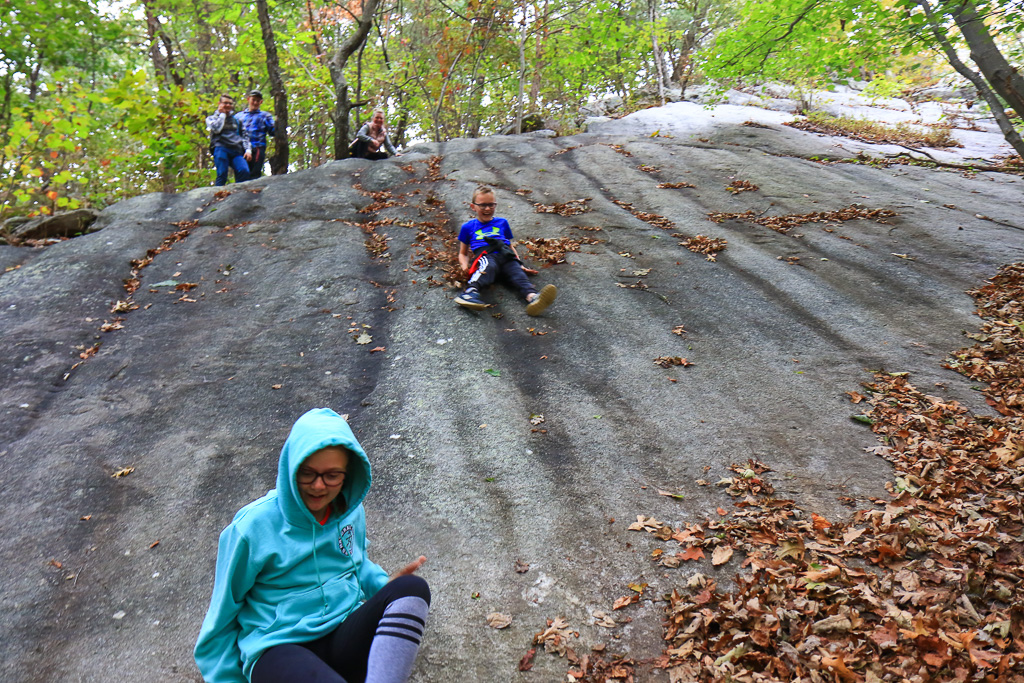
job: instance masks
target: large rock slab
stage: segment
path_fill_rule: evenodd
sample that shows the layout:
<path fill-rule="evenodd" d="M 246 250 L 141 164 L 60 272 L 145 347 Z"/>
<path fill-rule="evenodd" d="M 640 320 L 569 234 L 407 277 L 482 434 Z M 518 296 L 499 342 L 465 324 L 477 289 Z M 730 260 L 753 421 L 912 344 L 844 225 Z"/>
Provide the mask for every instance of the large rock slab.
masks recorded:
<path fill-rule="evenodd" d="M 676 105 L 596 126 L 598 132 L 569 138 L 501 137 L 421 146 L 398 160 L 333 162 L 314 170 L 178 195 L 145 195 L 111 207 L 99 218 L 98 232 L 31 252 L 0 277 L 0 319 L 8 352 L 0 360 L 3 521 L 0 675 L 4 680 L 199 680 L 190 654 L 212 587 L 217 535 L 238 508 L 274 486 L 277 455 L 293 419 L 312 406 L 328 406 L 348 415 L 374 466 L 374 484 L 366 504 L 374 559 L 394 570 L 421 552 L 434 595 L 433 613 L 415 681 L 549 681 L 564 678 L 565 661 L 539 653 L 533 671 L 520 673 L 516 666 L 547 619 L 562 616 L 580 632 L 579 651 L 606 641 L 611 651 L 652 658 L 660 652 L 661 603 L 647 598 L 620 613 L 633 621 L 610 631 L 592 624 L 634 581 L 650 583 L 653 598 L 680 584 L 697 566 L 668 571 L 651 564 L 648 539 L 625 529 L 638 513 L 676 524 L 699 522 L 733 502 L 713 485 L 732 463 L 757 458 L 774 468 L 780 493 L 829 518 L 850 514 L 836 499 L 883 495 L 889 466 L 863 450 L 877 443 L 846 397 L 877 367 L 909 372 L 918 385 L 986 411 L 966 380 L 939 365 L 978 323 L 966 291 L 993 275 L 999 265 L 1024 258 L 1024 183 L 1016 176 L 811 162 L 814 155 L 857 156 L 841 142 L 779 126 L 780 113 L 748 108 L 750 121 L 670 116 Z M 558 302 L 541 318 L 528 318 L 513 293 L 499 287 L 484 296 L 497 306 L 478 314 L 457 308 L 425 246 L 431 224 L 453 232 L 467 217 L 471 189 L 482 182 L 495 187 L 500 210 L 520 238 L 598 238 L 535 278 L 560 287 Z M 831 211 L 854 204 L 897 212 L 886 222 L 810 223 L 785 235 L 746 221 L 709 222 L 707 213 Z M 726 238 L 716 263 L 683 248 L 675 234 Z M 565 216 L 536 208 L 586 198 L 587 213 Z M 509 629 L 489 630 L 484 617 L 495 610 L 514 616 Z M 651 361 L 660 356 L 686 356 L 694 365 L 663 370 Z M 736 567 L 699 567 L 726 583 Z M 641 219 L 652 213 L 675 223 L 668 231 Z M 140 281 L 126 309 L 125 279 Z M 760 190 L 731 194 L 738 179 Z M 682 501 L 658 495 L 659 489 L 683 493 Z M 658 188 L 685 180 L 695 188 Z"/>

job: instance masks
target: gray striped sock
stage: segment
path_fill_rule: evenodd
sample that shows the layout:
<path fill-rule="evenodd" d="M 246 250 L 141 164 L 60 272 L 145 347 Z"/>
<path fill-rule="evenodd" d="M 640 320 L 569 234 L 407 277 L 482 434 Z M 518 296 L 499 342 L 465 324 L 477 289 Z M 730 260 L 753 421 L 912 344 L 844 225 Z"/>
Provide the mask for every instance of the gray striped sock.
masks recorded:
<path fill-rule="evenodd" d="M 429 606 L 422 598 L 409 596 L 398 599 L 388 605 L 379 623 L 371 645 L 367 666 L 366 683 L 404 683 L 410 675 L 421 640 Z"/>

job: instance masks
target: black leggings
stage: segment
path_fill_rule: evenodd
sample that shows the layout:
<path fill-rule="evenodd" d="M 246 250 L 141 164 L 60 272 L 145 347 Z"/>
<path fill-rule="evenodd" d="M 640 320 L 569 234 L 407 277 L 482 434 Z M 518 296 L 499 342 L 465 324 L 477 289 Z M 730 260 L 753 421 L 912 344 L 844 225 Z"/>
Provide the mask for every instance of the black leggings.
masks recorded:
<path fill-rule="evenodd" d="M 365 680 L 370 647 L 384 611 L 390 603 L 404 597 L 418 597 L 430 604 L 430 590 L 425 580 L 415 575 L 404 575 L 389 582 L 371 598 L 353 612 L 335 630 L 316 640 L 304 643 L 279 645 L 266 650 L 257 661 L 252 671 L 251 683 L 277 683 L 299 681 L 306 683 L 335 683 L 339 674 L 346 683 L 360 683 Z"/>

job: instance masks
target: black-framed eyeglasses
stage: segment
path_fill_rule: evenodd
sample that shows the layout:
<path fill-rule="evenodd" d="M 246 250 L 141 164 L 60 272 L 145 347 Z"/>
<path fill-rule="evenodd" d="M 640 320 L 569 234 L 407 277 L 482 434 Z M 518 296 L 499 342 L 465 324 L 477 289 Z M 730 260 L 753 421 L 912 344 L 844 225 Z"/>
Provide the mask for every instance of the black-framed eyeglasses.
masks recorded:
<path fill-rule="evenodd" d="M 330 487 L 336 486 L 342 483 L 346 475 L 345 471 L 318 472 L 300 469 L 297 474 L 297 482 L 304 485 L 311 485 L 319 478 L 323 480 L 324 485 Z"/>
<path fill-rule="evenodd" d="M 492 202 L 488 203 L 480 203 L 472 202 L 474 205 L 483 208 L 494 208 L 496 207 L 496 203 Z"/>

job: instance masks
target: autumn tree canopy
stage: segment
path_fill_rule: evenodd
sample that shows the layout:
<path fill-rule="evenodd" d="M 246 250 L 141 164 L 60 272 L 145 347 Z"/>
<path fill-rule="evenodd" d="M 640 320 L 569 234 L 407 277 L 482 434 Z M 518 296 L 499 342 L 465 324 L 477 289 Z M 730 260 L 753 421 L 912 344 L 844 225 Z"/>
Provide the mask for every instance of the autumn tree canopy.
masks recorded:
<path fill-rule="evenodd" d="M 819 87 L 850 77 L 880 80 L 895 92 L 958 75 L 971 83 L 1011 144 L 1021 151 L 1019 114 L 1024 108 L 1024 85 L 1017 69 L 1024 55 L 1021 0 L 957 2 L 949 0 L 637 0 L 369 0 L 232 3 L 227 1 L 137 0 L 118 14 L 95 0 L 11 0 L 0 20 L 0 216 L 48 213 L 81 205 L 103 206 L 141 192 L 183 190 L 207 184 L 210 164 L 203 121 L 222 92 L 239 98 L 253 88 L 267 95 L 264 107 L 283 122 L 269 149 L 273 173 L 308 168 L 345 155 L 352 130 L 378 105 L 387 108 L 392 136 L 398 143 L 471 137 L 518 129 L 531 113 L 567 133 L 581 125 L 580 106 L 599 97 L 619 96 L 628 110 L 646 96 L 656 102 L 670 88 L 686 88 L 709 78 L 724 84 L 776 80 Z"/>

